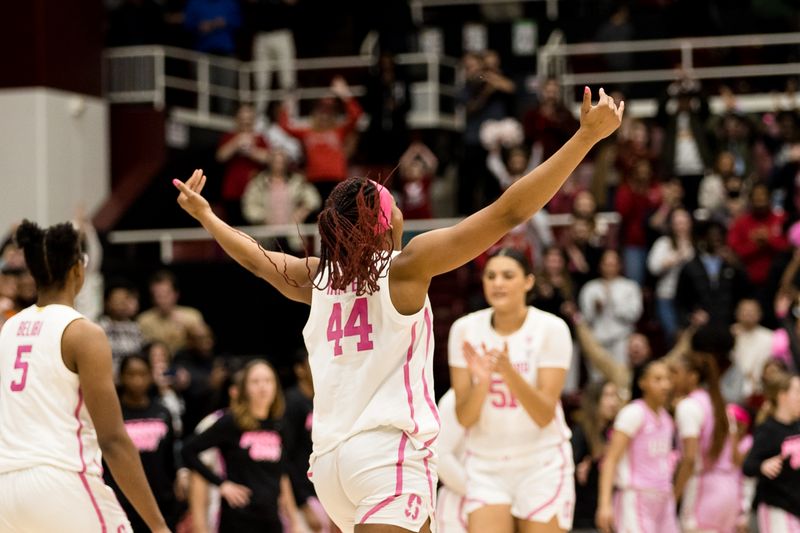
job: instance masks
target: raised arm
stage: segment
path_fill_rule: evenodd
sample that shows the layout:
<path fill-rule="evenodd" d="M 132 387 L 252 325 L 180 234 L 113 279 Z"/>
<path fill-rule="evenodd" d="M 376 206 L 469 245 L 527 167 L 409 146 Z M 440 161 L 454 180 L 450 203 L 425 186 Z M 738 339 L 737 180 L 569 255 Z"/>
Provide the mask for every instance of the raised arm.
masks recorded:
<path fill-rule="evenodd" d="M 450 271 L 472 260 L 496 242 L 510 230 L 528 219 L 549 201 L 595 144 L 612 133 L 620 124 L 624 109 L 624 102 L 619 107 L 600 89 L 600 100 L 597 106 L 591 106 L 591 91 L 586 87 L 581 112 L 581 126 L 578 132 L 554 155 L 534 170 L 517 181 L 495 202 L 452 227 L 428 232 L 414 238 L 397 258 L 393 260 L 393 279 L 427 282 L 434 276 Z"/>
<path fill-rule="evenodd" d="M 62 338 L 62 351 L 66 366 L 78 374 L 81 392 L 96 431 L 99 446 L 117 484 L 151 530 L 160 533 L 169 531 L 147 481 L 138 451 L 131 440 L 125 428 L 112 375 L 111 349 L 103 330 L 87 320 L 76 320 L 67 327 Z"/>
<path fill-rule="evenodd" d="M 172 182 L 180 192 L 178 199 L 179 205 L 200 223 L 214 238 L 230 257 L 252 273 L 268 282 L 286 297 L 292 300 L 310 304 L 312 291 L 312 277 L 316 274 L 319 263 L 318 258 L 312 257 L 303 259 L 279 252 L 265 250 L 252 238 L 230 226 L 215 215 L 207 202 L 200 194 L 206 182 L 206 177 L 201 170 L 196 170 L 188 180 L 184 183 L 177 179 Z"/>

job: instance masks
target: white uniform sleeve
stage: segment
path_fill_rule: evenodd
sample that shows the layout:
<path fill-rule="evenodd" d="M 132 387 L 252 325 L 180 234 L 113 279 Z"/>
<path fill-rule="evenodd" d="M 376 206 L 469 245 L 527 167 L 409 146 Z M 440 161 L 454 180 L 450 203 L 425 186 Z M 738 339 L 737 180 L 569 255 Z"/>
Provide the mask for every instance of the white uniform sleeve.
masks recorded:
<path fill-rule="evenodd" d="M 439 478 L 447 488 L 462 496 L 466 495 L 466 474 L 464 466 L 459 455 L 464 446 L 465 434 L 465 429 L 458 423 L 455 410 L 455 393 L 451 388 L 441 399 L 438 406 L 441 420 L 441 429 L 437 443 L 438 445 L 439 459 L 438 470 Z"/>
<path fill-rule="evenodd" d="M 680 439 L 691 438 L 696 438 L 700 436 L 704 416 L 702 409 L 698 402 L 691 398 L 685 398 L 678 403 L 676 408 L 675 417 L 678 435 Z"/>
<path fill-rule="evenodd" d="M 561 318 L 553 317 L 552 321 L 550 322 L 544 347 L 543 352 L 539 358 L 537 366 L 540 368 L 559 368 L 568 370 L 572 361 L 573 351 L 572 340 L 568 326 Z"/>
<path fill-rule="evenodd" d="M 636 435 L 641 428 L 644 422 L 644 412 L 641 406 L 637 403 L 631 403 L 624 407 L 617 415 L 614 424 L 614 430 L 619 431 L 632 438 Z"/>
<path fill-rule="evenodd" d="M 466 323 L 466 317 L 462 317 L 453 323 L 449 332 L 448 345 L 448 360 L 449 366 L 459 368 L 467 368 L 467 364 L 463 352 L 463 343 L 466 337 L 467 324 Z"/>

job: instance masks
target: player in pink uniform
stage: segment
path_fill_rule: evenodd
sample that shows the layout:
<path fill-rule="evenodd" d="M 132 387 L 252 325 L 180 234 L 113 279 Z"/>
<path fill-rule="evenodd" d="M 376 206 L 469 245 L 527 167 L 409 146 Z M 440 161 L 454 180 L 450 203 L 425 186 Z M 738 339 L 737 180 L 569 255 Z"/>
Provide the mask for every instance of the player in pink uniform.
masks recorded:
<path fill-rule="evenodd" d="M 534 280 L 526 255 L 506 247 L 490 258 L 483 272 L 484 294 L 491 307 L 460 318 L 452 326 L 448 346 L 451 380 L 456 396 L 456 413 L 461 424 L 468 428 L 466 443 L 469 456 L 466 461 L 468 525 L 470 533 L 512 533 L 518 528 L 521 532 L 570 531 L 575 501 L 571 434 L 565 422 L 560 396 L 572 356 L 572 343 L 568 327 L 564 321 L 556 316 L 526 305 L 526 295 L 533 288 Z"/>
<path fill-rule="evenodd" d="M 436 483 L 436 456 L 433 446 L 439 430 L 438 413 L 433 399 L 432 368 L 433 341 L 431 308 L 426 294 L 432 277 L 458 267 L 473 259 L 522 221 L 528 219 L 551 198 L 595 143 L 612 133 L 620 123 L 624 105 L 618 106 L 601 90 L 600 103 L 592 107 L 590 90 L 586 87 L 579 131 L 550 159 L 512 185 L 497 201 L 456 225 L 417 236 L 401 251 L 403 217 L 387 189 L 368 180 L 353 178 L 340 183 L 331 194 L 317 220 L 321 241 L 321 257 L 300 258 L 259 248 L 255 241 L 218 219 L 200 193 L 207 178 L 197 170 L 185 184 L 175 179 L 179 204 L 198 221 L 236 261 L 277 288 L 285 297 L 312 306 L 304 333 L 315 390 L 312 437 L 313 447 L 309 473 L 323 506 L 343 532 L 430 531 Z"/>
<path fill-rule="evenodd" d="M 735 531 L 740 512 L 739 473 L 742 459 L 735 445 L 735 429 L 729 423 L 726 406 L 720 391 L 718 367 L 712 355 L 700 352 L 688 352 L 674 360 L 671 367 L 676 396 L 683 397 L 677 405 L 675 415 L 681 457 L 675 480 L 675 500 L 681 500 L 680 522 L 685 533 L 731 533 Z"/>
<path fill-rule="evenodd" d="M 605 459 L 601 467 L 598 507 L 596 525 L 604 533 L 678 533 L 676 507 L 672 489 L 674 423 L 665 408 L 669 399 L 671 387 L 667 365 L 660 361 L 653 361 L 647 365 L 639 382 L 644 397 L 630 403 L 619 412 L 614 424 L 614 429 Z M 617 490 L 612 502 L 612 493 L 615 486 Z"/>
<path fill-rule="evenodd" d="M 450 389 L 441 398 L 438 405 L 441 422 L 441 430 L 437 443 L 439 456 L 438 473 L 441 484 L 437 494 L 436 511 L 436 519 L 439 533 L 466 533 L 467 527 L 465 508 L 465 501 L 467 481 L 467 476 L 464 465 L 466 456 L 466 430 L 458 421 L 456 413 L 456 400 L 454 391 Z"/>
<path fill-rule="evenodd" d="M 74 309 L 74 301 L 84 282 L 88 257 L 82 248 L 80 235 L 71 224 L 60 224 L 43 230 L 26 219 L 17 229 L 16 238 L 39 291 L 37 303 L 8 320 L 0 333 L 0 531 L 7 533 L 54 532 L 65 533 L 107 532 L 131 533 L 131 527 L 111 488 L 105 485 L 102 478 L 101 452 L 119 487 L 151 530 L 160 533 L 169 531 L 148 485 L 138 452 L 126 431 L 112 377 L 111 349 L 103 330 L 86 319 Z"/>

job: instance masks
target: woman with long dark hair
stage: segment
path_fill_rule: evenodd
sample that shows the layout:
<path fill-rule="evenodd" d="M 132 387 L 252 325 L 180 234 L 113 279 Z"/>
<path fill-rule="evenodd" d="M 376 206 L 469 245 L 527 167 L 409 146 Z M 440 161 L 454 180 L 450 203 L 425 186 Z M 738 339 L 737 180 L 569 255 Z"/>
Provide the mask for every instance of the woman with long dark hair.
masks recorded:
<path fill-rule="evenodd" d="M 335 186 L 318 219 L 321 248 L 320 257 L 297 258 L 259 248 L 252 239 L 221 221 L 200 194 L 207 178 L 197 170 L 185 184 L 175 179 L 179 204 L 200 223 L 236 261 L 280 291 L 285 297 L 311 306 L 304 332 L 315 390 L 310 471 L 319 499 L 344 533 L 427 531 L 433 511 L 436 480 L 435 452 L 431 449 L 440 427 L 433 397 L 432 314 L 427 292 L 432 278 L 468 263 L 548 202 L 595 143 L 618 128 L 625 105 L 618 107 L 602 90 L 599 105 L 591 106 L 591 92 L 586 87 L 579 132 L 553 157 L 513 184 L 497 201 L 452 227 L 417 235 L 401 251 L 403 218 L 387 188 L 365 179 L 351 178 Z"/>
<path fill-rule="evenodd" d="M 448 348 L 452 387 L 455 392 L 457 420 L 467 429 L 466 444 L 468 455 L 466 463 L 467 489 L 465 509 L 470 533 L 513 533 L 518 527 L 521 533 L 570 531 L 575 502 L 572 451 L 560 398 L 572 358 L 572 343 L 568 325 L 557 316 L 526 305 L 527 294 L 535 285 L 530 264 L 520 251 L 505 248 L 489 259 L 482 275 L 484 294 L 490 307 L 460 318 L 451 327 Z"/>
<path fill-rule="evenodd" d="M 283 507 L 294 528 L 298 519 L 297 510 L 286 469 L 282 422 L 285 406 L 282 390 L 273 367 L 264 360 L 258 359 L 246 364 L 239 386 L 239 393 L 232 399 L 230 411 L 205 431 L 189 438 L 184 445 L 183 454 L 186 464 L 219 488 L 222 499 L 219 533 L 283 533 L 283 528 L 279 515 L 279 507 Z M 225 476 L 216 475 L 200 458 L 200 452 L 213 447 L 219 448 L 225 463 Z"/>
<path fill-rule="evenodd" d="M 741 465 L 741 459 L 736 451 L 735 434 L 731 432 L 726 406 L 720 390 L 719 368 L 712 354 L 695 351 L 688 351 L 674 360 L 671 369 L 676 395 L 683 398 L 677 404 L 675 418 L 679 440 L 681 456 L 675 480 L 675 500 L 682 501 L 680 520 L 684 532 L 714 531 L 724 533 L 735 529 L 740 507 L 738 492 L 738 471 Z"/>
<path fill-rule="evenodd" d="M 126 431 L 113 381 L 111 348 L 103 330 L 74 310 L 75 300 L 84 283 L 88 258 L 81 244 L 81 236 L 69 222 L 43 229 L 26 219 L 18 228 L 15 237 L 37 286 L 38 302 L 9 319 L 0 332 L 0 530 L 11 532 L 51 531 L 82 533 L 89 531 L 129 531 L 130 525 L 112 490 L 102 482 L 101 454 L 123 492 L 152 531 L 162 533 L 169 531 L 150 489 L 137 450 Z"/>

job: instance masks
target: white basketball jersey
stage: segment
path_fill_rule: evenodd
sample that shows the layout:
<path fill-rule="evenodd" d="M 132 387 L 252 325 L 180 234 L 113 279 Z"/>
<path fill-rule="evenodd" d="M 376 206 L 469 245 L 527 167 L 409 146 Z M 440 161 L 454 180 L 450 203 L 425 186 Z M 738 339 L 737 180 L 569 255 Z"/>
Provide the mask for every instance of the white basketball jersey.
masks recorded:
<path fill-rule="evenodd" d="M 389 289 L 389 265 L 378 282 L 379 290 L 372 294 L 356 295 L 353 287 L 341 292 L 331 289 L 313 291 L 310 315 L 303 332 L 308 351 L 315 391 L 312 433 L 313 449 L 312 458 L 328 452 L 353 435 L 380 427 L 394 427 L 407 433 L 416 449 L 431 446 L 439 431 L 439 417 L 434 398 L 432 370 L 434 343 L 430 302 L 427 298 L 422 309 L 413 315 L 403 316 L 392 305 Z"/>
<path fill-rule="evenodd" d="M 35 305 L 24 310 L 7 321 L 0 332 L 0 473 L 47 465 L 81 473 L 101 475 L 101 457 L 94 426 L 84 403 L 77 374 L 67 369 L 63 362 L 61 351 L 62 334 L 69 324 L 84 317 L 70 306 L 50 305 L 41 308 Z"/>
<path fill-rule="evenodd" d="M 491 324 L 493 311 L 489 308 L 462 317 L 453 324 L 449 338 L 449 363 L 451 367 L 468 368 L 463 353 L 463 342 L 468 341 L 480 354 L 480 348 L 484 343 L 488 349 L 500 349 L 507 343 L 511 363 L 529 384 L 536 385 L 539 368 L 561 368 L 568 371 L 572 356 L 572 343 L 569 330 L 563 319 L 529 306 L 526 320 L 519 330 L 508 336 L 502 336 L 495 331 Z M 489 458 L 499 458 L 534 452 L 560 444 L 569 439 L 571 434 L 565 422 L 563 410 L 559 401 L 553 421 L 545 427 L 539 427 L 532 419 L 511 392 L 500 375 L 495 373 L 478 422 L 467 431 L 467 447 L 470 453 Z"/>

